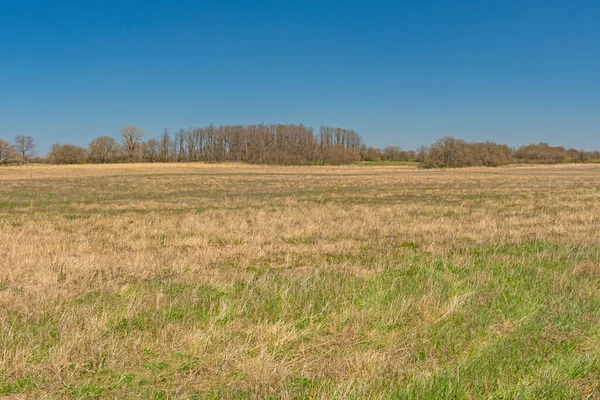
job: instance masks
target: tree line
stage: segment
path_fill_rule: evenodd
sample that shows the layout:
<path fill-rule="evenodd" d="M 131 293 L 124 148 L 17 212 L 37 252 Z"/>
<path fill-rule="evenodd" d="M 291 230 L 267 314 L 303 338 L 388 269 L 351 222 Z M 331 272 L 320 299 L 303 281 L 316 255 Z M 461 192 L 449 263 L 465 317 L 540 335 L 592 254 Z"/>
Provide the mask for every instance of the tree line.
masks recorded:
<path fill-rule="evenodd" d="M 600 151 L 588 151 L 571 148 L 568 149 L 562 146 L 552 146 L 544 142 L 522 146 L 516 149 L 490 141 L 486 142 L 469 142 L 451 137 L 446 137 L 438 140 L 429 146 L 422 146 L 417 152 L 416 161 L 420 162 L 422 166 L 432 168 L 482 166 L 499 166 L 511 164 L 547 164 L 570 163 L 600 162 Z"/>
<path fill-rule="evenodd" d="M 17 136 L 12 144 L 0 139 L 0 164 L 35 162 L 61 164 L 144 162 L 236 162 L 266 164 L 297 165 L 324 164 L 332 165 L 349 164 L 360 161 L 398 161 L 416 162 L 423 167 L 432 168 L 477 166 L 498 166 L 516 163 L 571 163 L 600 162 L 600 152 L 571 149 L 560 146 L 551 146 L 546 143 L 532 144 L 516 148 L 493 142 L 469 142 L 451 137 L 445 137 L 415 150 L 404 150 L 398 146 L 389 146 L 383 149 L 366 146 L 357 131 L 336 127 L 322 126 L 317 130 L 301 124 L 260 124 L 244 126 L 239 125 L 209 126 L 199 128 L 181 129 L 172 134 L 166 129 L 161 136 L 145 140 L 145 131 L 134 125 L 126 126 L 120 132 L 119 141 L 111 136 L 103 136 L 93 139 L 86 148 L 70 144 L 54 144 L 49 154 L 44 158 L 37 157 L 34 139 L 30 136 Z"/>
<path fill-rule="evenodd" d="M 87 149 L 71 145 L 54 145 L 48 157 L 49 162 L 59 163 L 95 162 L 100 163 L 125 162 L 236 162 L 270 164 L 346 164 L 360 160 L 359 151 L 363 145 L 361 136 L 353 130 L 323 126 L 315 133 L 313 128 L 302 125 L 270 125 L 263 124 L 246 126 L 217 126 L 211 125 L 200 128 L 181 129 L 173 134 L 166 130 L 161 136 L 144 140 L 145 132 L 134 125 L 123 128 L 120 133 L 120 141 L 108 136 L 99 137 L 91 141 Z"/>

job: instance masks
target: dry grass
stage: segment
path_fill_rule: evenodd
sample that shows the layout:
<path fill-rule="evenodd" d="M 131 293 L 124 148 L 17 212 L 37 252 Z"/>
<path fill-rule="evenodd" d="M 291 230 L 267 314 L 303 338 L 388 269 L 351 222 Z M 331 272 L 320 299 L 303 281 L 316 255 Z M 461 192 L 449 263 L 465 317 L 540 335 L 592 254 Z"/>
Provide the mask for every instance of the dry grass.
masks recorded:
<path fill-rule="evenodd" d="M 356 166 L 342 167 L 271 167 L 240 165 L 155 164 L 60 167 L 56 166 L 0 167 L 0 393 L 17 398 L 178 398 L 230 397 L 333 398 L 479 398 L 600 397 L 597 384 L 600 378 L 600 168 L 593 166 L 517 167 L 432 171 L 401 167 Z"/>

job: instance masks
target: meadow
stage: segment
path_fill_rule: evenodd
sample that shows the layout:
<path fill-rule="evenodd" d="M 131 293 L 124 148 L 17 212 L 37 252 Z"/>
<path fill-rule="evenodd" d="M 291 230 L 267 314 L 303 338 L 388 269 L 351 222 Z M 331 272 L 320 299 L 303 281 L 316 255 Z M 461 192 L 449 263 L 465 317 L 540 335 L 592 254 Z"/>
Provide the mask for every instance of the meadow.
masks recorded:
<path fill-rule="evenodd" d="M 17 166 L 0 168 L 0 398 L 97 399 L 312 398 L 337 399 L 600 398 L 600 165 L 572 165 L 424 170 L 408 165 L 363 165 L 332 167 L 286 167 L 221 164 L 128 164 L 65 166 Z"/>

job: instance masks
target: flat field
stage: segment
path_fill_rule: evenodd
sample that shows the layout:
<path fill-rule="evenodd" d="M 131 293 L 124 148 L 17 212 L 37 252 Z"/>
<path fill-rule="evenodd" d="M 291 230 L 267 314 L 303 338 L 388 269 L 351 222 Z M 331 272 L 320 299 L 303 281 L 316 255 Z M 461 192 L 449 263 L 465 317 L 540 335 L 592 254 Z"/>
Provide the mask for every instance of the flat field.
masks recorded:
<path fill-rule="evenodd" d="M 275 398 L 600 398 L 600 167 L 590 165 L 421 170 L 408 166 L 286 167 L 187 164 L 2 167 L 0 175 L 0 394 L 12 398 L 128 399 Z"/>

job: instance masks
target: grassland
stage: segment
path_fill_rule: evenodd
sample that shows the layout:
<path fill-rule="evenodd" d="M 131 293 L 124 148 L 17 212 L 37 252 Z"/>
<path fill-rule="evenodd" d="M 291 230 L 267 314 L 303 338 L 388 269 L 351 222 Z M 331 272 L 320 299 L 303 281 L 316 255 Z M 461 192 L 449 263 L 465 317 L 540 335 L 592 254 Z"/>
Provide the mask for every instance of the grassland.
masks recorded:
<path fill-rule="evenodd" d="M 97 398 L 191 399 L 212 398 L 600 398 L 600 166 L 544 166 L 429 171 L 403 166 L 295 167 L 183 164 L 179 165 L 39 166 L 0 168 L 0 397 L 92 399 Z"/>

